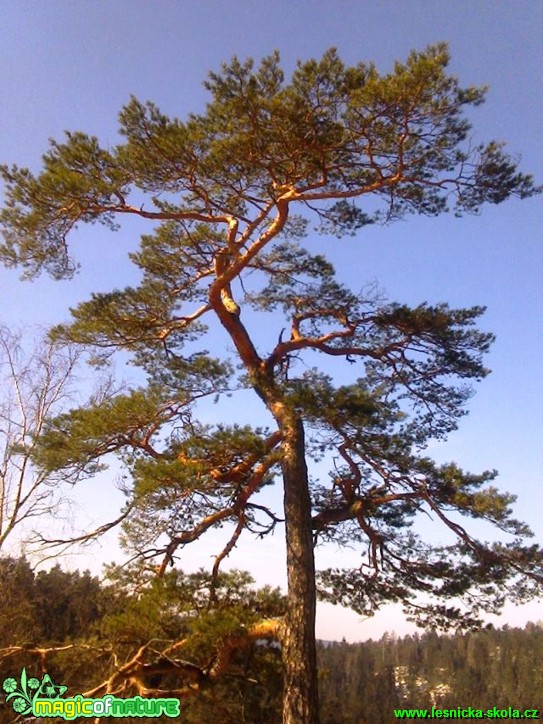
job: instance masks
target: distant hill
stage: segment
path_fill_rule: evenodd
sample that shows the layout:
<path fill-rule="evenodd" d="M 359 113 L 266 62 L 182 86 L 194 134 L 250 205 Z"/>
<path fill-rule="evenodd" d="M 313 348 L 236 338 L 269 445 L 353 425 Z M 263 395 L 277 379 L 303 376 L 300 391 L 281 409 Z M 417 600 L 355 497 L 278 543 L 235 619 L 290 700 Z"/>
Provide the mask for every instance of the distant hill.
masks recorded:
<path fill-rule="evenodd" d="M 499 629 L 490 628 L 469 634 L 443 635 L 428 633 L 400 638 L 386 634 L 379 640 L 353 644 L 324 641 L 319 643 L 321 724 L 388 724 L 395 721 L 394 708 L 429 708 L 453 709 L 469 706 L 485 710 L 497 707 L 502 710 L 511 707 L 521 710 L 543 706 L 543 623 L 528 623 L 523 629 L 506 627 Z"/>

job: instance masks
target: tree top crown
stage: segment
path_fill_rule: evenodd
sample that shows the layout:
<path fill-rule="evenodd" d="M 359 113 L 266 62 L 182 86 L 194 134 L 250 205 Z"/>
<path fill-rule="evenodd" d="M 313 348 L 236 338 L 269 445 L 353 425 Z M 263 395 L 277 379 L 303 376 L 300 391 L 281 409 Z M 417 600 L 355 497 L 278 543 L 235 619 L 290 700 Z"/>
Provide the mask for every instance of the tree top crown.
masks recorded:
<path fill-rule="evenodd" d="M 49 150 L 43 157 L 43 170 L 36 176 L 25 168 L 2 166 L 1 173 L 6 185 L 6 204 L 0 215 L 0 224 L 4 238 L 0 255 L 8 266 L 20 265 L 29 277 L 45 269 L 58 279 L 75 271 L 68 254 L 67 238 L 78 222 L 100 222 L 113 227 L 125 213 L 157 221 L 175 221 L 189 227 L 202 223 L 219 230 L 232 249 L 244 249 L 252 238 L 284 232 L 291 205 L 317 214 L 326 232 L 350 233 L 370 222 L 395 219 L 409 213 L 436 215 L 448 210 L 477 212 L 484 202 L 499 203 L 512 195 L 527 197 L 538 191 L 529 175 L 521 174 L 500 143 L 471 144 L 465 107 L 478 105 L 484 100 L 485 88 L 462 88 L 455 77 L 447 74 L 448 52 L 444 43 L 410 54 L 404 63 L 397 62 L 390 73 L 380 74 L 372 63 L 346 66 L 333 48 L 319 60 L 300 61 L 287 83 L 276 52 L 259 62 L 234 60 L 209 75 L 205 85 L 212 97 L 204 113 L 182 120 L 165 116 L 154 104 L 132 98 L 119 115 L 121 143 L 109 150 L 101 147 L 97 138 L 68 131 L 63 142 L 51 141 Z M 282 222 L 272 221 L 279 210 Z"/>

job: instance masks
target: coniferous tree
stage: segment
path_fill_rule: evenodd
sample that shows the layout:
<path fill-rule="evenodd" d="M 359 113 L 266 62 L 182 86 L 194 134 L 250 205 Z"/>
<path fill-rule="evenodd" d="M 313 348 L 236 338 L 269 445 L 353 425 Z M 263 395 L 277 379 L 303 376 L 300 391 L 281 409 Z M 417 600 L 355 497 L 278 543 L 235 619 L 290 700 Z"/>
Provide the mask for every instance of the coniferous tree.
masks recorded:
<path fill-rule="evenodd" d="M 394 709 L 429 709 L 433 707 L 455 710 L 469 705 L 484 710 L 515 708 L 521 710 L 539 708 L 543 683 L 543 625 L 528 623 L 524 629 L 505 627 L 501 629 L 488 628 L 476 632 L 439 635 L 434 632 L 420 636 L 409 636 L 393 641 L 368 641 L 357 644 L 340 643 L 319 647 L 321 718 L 323 724 L 338 722 L 372 722 L 390 724 L 396 720 Z M 361 694 L 358 698 L 350 695 L 353 684 Z M 348 680 L 348 672 L 358 671 L 358 677 Z"/>
<path fill-rule="evenodd" d="M 54 329 L 54 338 L 89 345 L 102 355 L 124 350 L 148 379 L 140 388 L 52 420 L 34 462 L 46 470 L 74 468 L 93 473 L 106 454 L 118 452 L 132 476 L 124 518 L 126 542 L 145 556 L 162 555 L 161 576 L 182 548 L 214 527 L 232 522 L 234 532 L 216 559 L 213 574 L 244 532 L 270 533 L 281 516 L 259 501 L 258 493 L 277 476 L 282 480 L 287 551 L 288 606 L 280 634 L 285 673 L 284 722 L 317 722 L 316 659 L 314 641 L 316 539 L 360 544 L 366 551 L 361 569 L 322 571 L 318 588 L 323 597 L 369 614 L 385 601 L 402 601 L 413 614 L 434 625 L 475 624 L 479 610 L 501 605 L 507 580 L 520 575 L 526 583 L 514 589 L 519 600 L 532 595 L 541 578 L 539 552 L 522 541 L 529 531 L 510 516 L 511 497 L 488 485 L 494 474 L 471 475 L 455 465 L 438 466 L 420 453 L 430 439 L 446 437 L 464 412 L 469 393 L 463 384 L 486 376 L 482 359 L 492 338 L 473 329 L 482 309 L 454 310 L 445 305 L 409 307 L 385 302 L 369 292 L 355 293 L 336 280 L 332 263 L 301 246 L 312 218 L 326 235 L 352 234 L 370 224 L 421 214 L 476 212 L 485 204 L 533 195 L 535 188 L 498 143 L 473 144 L 464 110 L 483 102 L 483 89 L 463 88 L 447 72 L 447 49 L 441 45 L 417 52 L 383 76 L 369 63 L 347 67 L 334 51 L 299 65 L 287 83 L 276 53 L 255 67 L 235 59 L 206 81 L 212 98 L 203 114 L 170 120 L 153 104 L 132 99 L 120 114 L 121 143 L 107 150 L 85 133 L 67 133 L 64 142 L 52 141 L 39 176 L 18 167 L 2 168 L 8 198 L 1 216 L 4 261 L 31 276 L 45 270 L 58 279 L 72 275 L 76 266 L 67 249 L 76 224 L 100 222 L 113 229 L 130 214 L 151 225 L 131 259 L 141 273 L 140 285 L 93 296 L 73 310 L 73 323 Z M 274 421 L 272 429 L 198 423 L 198 401 L 230 393 L 242 387 L 252 389 Z M 428 546 L 409 527 L 423 510 L 431 513 L 458 537 L 456 545 Z M 457 521 L 459 516 L 488 520 L 513 536 L 512 542 L 489 544 L 476 540 Z M 234 351 L 233 360 L 206 352 L 205 323 L 218 322 Z M 356 363 L 356 374 L 342 386 L 316 365 L 322 357 Z M 311 484 L 308 465 L 321 458 L 335 459 L 330 480 Z M 251 330 L 257 313 L 274 335 L 260 346 Z M 463 597 L 468 612 L 460 618 L 457 607 L 439 601 Z M 420 591 L 439 602 L 422 605 L 416 596 Z"/>

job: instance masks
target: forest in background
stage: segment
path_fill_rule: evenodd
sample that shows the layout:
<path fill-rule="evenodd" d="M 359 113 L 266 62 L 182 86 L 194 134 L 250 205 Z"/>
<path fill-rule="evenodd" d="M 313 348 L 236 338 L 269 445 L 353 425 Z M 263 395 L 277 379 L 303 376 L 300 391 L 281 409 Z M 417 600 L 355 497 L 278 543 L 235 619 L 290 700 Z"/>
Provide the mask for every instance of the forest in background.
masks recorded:
<path fill-rule="evenodd" d="M 33 678 L 48 673 L 54 682 L 68 686 L 67 696 L 90 691 L 116 668 L 128 663 L 143 644 L 164 651 L 165 643 L 185 638 L 184 663 L 191 662 L 197 667 L 211 667 L 218 656 L 217 631 L 224 631 L 223 640 L 242 629 L 255 616 L 278 615 L 284 605 L 284 598 L 276 588 L 255 589 L 249 576 L 241 572 L 223 573 L 216 591 L 215 603 L 210 608 L 207 595 L 210 577 L 203 572 L 185 575 L 177 571 L 160 583 L 140 570 L 140 588 L 132 589 L 126 584 L 133 572 L 111 567 L 107 584 L 85 572 L 69 572 L 56 565 L 50 571 L 35 573 L 26 558 L 1 557 L 2 599 L 0 606 L 0 679 L 19 676 L 23 666 Z M 322 724 L 384 724 L 395 721 L 394 708 L 518 707 L 540 707 L 543 684 L 543 622 L 519 628 L 501 627 L 445 636 L 432 631 L 400 638 L 388 633 L 379 640 L 356 643 L 318 642 L 320 710 Z M 199 724 L 204 722 L 273 724 L 281 722 L 282 673 L 279 646 L 261 639 L 238 648 L 213 686 L 182 700 L 183 721 Z M 179 685 L 170 669 L 167 673 L 149 669 L 149 686 L 166 691 Z M 3 697 L 0 710 L 1 722 L 19 721 Z M 137 694 L 128 681 L 125 696 Z M 182 654 L 172 652 L 172 661 Z"/>

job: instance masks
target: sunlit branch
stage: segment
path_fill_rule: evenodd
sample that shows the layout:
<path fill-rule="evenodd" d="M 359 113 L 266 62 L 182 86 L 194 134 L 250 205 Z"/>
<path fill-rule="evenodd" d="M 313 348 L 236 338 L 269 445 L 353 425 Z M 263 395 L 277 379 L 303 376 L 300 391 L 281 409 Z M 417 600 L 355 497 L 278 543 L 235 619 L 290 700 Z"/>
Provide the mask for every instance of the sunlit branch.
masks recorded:
<path fill-rule="evenodd" d="M 139 208 L 124 204 L 112 205 L 92 204 L 85 211 L 93 214 L 108 213 L 129 214 L 152 220 L 169 220 L 173 221 L 188 220 L 199 221 L 209 223 L 220 223 L 229 224 L 229 217 L 225 215 L 219 215 L 217 216 L 190 211 L 169 212 L 165 211 L 144 211 L 143 206 Z"/>
<path fill-rule="evenodd" d="M 100 526 L 94 530 L 79 536 L 63 539 L 50 539 L 39 533 L 35 533 L 35 539 L 47 548 L 52 548 L 62 546 L 68 546 L 79 543 L 88 543 L 103 535 L 121 523 L 128 518 L 135 506 L 134 502 L 128 504 L 121 515 L 114 520 Z"/>
<path fill-rule="evenodd" d="M 158 570 L 158 576 L 162 578 L 168 565 L 172 565 L 174 555 L 177 549 L 198 539 L 208 530 L 219 523 L 232 517 L 236 517 L 245 521 L 244 512 L 252 495 L 259 489 L 266 474 L 277 462 L 274 449 L 283 437 L 278 430 L 266 439 L 266 446 L 269 452 L 263 460 L 255 465 L 257 458 L 252 454 L 248 455 L 246 460 L 233 467 L 229 474 L 215 469 L 222 483 L 229 482 L 239 482 L 239 487 L 232 503 L 208 515 L 192 528 L 173 537 L 165 548 L 161 551 L 164 555 L 163 561 Z M 249 476 L 243 485 L 239 479 L 242 475 Z M 250 470 L 254 464 L 254 470 L 250 474 Z M 213 470 L 209 475 L 213 478 Z"/>
<path fill-rule="evenodd" d="M 238 515 L 238 523 L 231 538 L 221 552 L 216 556 L 212 570 L 210 588 L 210 604 L 216 603 L 216 589 L 217 579 L 219 572 L 219 568 L 222 562 L 230 553 L 236 545 L 245 526 L 245 514 L 243 510 Z"/>

